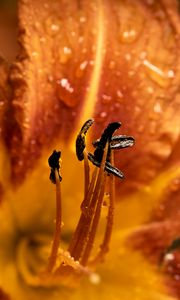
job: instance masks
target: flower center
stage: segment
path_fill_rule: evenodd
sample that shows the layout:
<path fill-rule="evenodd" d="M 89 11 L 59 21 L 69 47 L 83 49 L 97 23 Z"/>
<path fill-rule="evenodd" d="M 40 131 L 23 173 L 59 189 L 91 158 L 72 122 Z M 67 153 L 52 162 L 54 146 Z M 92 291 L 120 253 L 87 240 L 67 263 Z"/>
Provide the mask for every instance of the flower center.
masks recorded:
<path fill-rule="evenodd" d="M 34 235 L 30 240 L 24 239 L 19 245 L 17 259 L 19 268 L 27 283 L 36 286 L 43 286 L 62 285 L 70 287 L 76 287 L 83 275 L 94 276 L 98 264 L 103 262 L 108 251 L 112 233 L 114 212 L 115 176 L 119 178 L 123 178 L 123 173 L 114 166 L 114 161 L 113 150 L 127 147 L 134 145 L 134 138 L 120 135 L 118 136 L 113 136 L 114 131 L 118 129 L 121 124 L 117 122 L 110 123 L 104 131 L 100 139 L 93 142 L 95 149 L 93 154 L 87 152 L 85 141 L 86 134 L 93 123 L 93 119 L 89 119 L 82 127 L 76 139 L 76 153 L 79 160 L 84 162 L 84 197 L 80 207 L 81 211 L 80 218 L 66 250 L 64 250 L 61 231 L 62 224 L 61 187 L 62 178 L 60 174 L 61 160 L 61 152 L 54 150 L 48 161 L 51 169 L 50 175 L 50 179 L 56 186 L 56 218 L 54 236 L 51 246 L 49 248 L 49 237 Z M 97 250 L 94 246 L 101 217 L 101 211 L 106 193 L 109 195 L 107 207 L 107 217 L 101 244 Z M 94 169 L 90 170 L 89 161 L 93 163 Z"/>

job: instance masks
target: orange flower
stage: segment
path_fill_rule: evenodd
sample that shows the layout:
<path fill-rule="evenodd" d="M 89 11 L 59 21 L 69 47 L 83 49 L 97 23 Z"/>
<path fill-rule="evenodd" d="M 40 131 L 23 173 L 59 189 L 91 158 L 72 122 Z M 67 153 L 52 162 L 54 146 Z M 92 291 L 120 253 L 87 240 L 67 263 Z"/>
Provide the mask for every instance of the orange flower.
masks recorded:
<path fill-rule="evenodd" d="M 20 0 L 18 4 L 18 33 L 20 45 L 16 59 L 10 62 L 14 54 L 5 51 L 5 47 L 11 45 L 8 39 L 8 29 L 3 47 L 5 59 L 1 59 L 0 72 L 0 110 L 1 148 L 0 163 L 2 167 L 0 178 L 1 212 L 0 245 L 0 285 L 10 299 L 79 299 L 83 298 L 124 299 L 152 300 L 179 299 L 178 248 L 169 263 L 163 260 L 161 268 L 158 262 L 171 242 L 179 236 L 178 208 L 179 186 L 178 179 L 180 172 L 178 155 L 179 147 L 179 80 L 180 76 L 179 49 L 180 25 L 178 15 L 178 1 L 172 0 L 151 1 L 147 0 L 129 1 L 100 1 Z M 64 225 L 62 236 L 65 247 L 76 226 L 83 196 L 82 168 L 75 158 L 74 144 L 76 136 L 84 121 L 92 117 L 96 120 L 92 128 L 89 141 L 98 138 L 109 122 L 122 121 L 124 134 L 135 136 L 136 146 L 115 155 L 115 165 L 124 171 L 127 180 L 116 182 L 116 214 L 111 246 L 105 262 L 96 269 L 98 276 L 92 277 L 85 276 L 77 289 L 73 290 L 56 283 L 56 288 L 51 281 L 50 287 L 35 287 L 29 278 L 37 275 L 37 271 L 49 252 L 49 242 L 53 235 L 53 222 L 55 211 L 53 188 L 48 178 L 49 174 L 47 159 L 53 149 L 62 149 L 62 173 L 63 219 Z M 96 238 L 101 242 L 103 233 L 101 226 Z M 103 208 L 102 216 L 105 220 L 107 208 Z M 89 142 L 88 147 L 92 149 Z"/>

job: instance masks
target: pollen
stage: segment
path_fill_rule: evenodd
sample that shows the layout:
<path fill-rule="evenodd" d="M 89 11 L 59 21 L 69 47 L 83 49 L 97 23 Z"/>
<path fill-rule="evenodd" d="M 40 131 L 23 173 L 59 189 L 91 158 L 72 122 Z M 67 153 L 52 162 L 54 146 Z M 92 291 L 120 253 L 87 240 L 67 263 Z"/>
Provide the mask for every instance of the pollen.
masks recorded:
<path fill-rule="evenodd" d="M 100 280 L 96 271 L 98 264 L 103 263 L 110 248 L 110 244 L 112 233 L 114 216 L 115 202 L 115 177 L 120 180 L 124 177 L 122 172 L 114 166 L 114 151 L 134 145 L 134 138 L 127 136 L 113 134 L 121 127 L 121 122 L 111 122 L 104 130 L 100 138 L 92 143 L 94 147 L 94 153 L 87 152 L 86 143 L 86 134 L 94 123 L 94 119 L 90 119 L 85 122 L 77 136 L 76 143 L 76 151 L 77 159 L 84 164 L 84 193 L 80 208 L 80 216 L 75 229 L 72 235 L 67 249 L 63 249 L 61 233 L 62 224 L 62 206 L 61 187 L 63 180 L 60 174 L 61 168 L 61 151 L 54 150 L 48 160 L 50 171 L 50 180 L 55 186 L 56 194 L 55 198 L 56 202 L 56 207 L 55 226 L 53 240 L 50 246 L 49 256 L 44 270 L 37 274 L 35 285 L 50 286 L 56 284 L 72 287 L 76 287 L 83 276 L 89 276 L 89 281 L 98 284 Z M 104 231 L 101 242 L 96 250 L 97 234 L 101 219 L 101 210 L 104 204 L 106 198 L 107 212 L 106 221 L 104 225 Z M 109 197 L 105 197 L 108 193 Z"/>

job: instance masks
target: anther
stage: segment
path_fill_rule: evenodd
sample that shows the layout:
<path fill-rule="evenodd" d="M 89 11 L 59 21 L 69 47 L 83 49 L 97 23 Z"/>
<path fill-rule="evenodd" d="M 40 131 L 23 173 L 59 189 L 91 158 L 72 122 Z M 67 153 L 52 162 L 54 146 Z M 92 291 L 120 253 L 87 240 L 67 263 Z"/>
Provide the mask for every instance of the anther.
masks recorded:
<path fill-rule="evenodd" d="M 119 135 L 115 136 L 112 136 L 110 143 L 110 148 L 113 149 L 120 149 L 124 148 L 131 147 L 134 145 L 135 141 L 133 137 L 124 135 Z M 100 139 L 97 140 L 92 142 L 93 146 L 96 147 L 97 147 L 100 141 Z"/>
<path fill-rule="evenodd" d="M 94 158 L 97 162 L 101 163 L 105 147 L 107 142 L 111 143 L 110 142 L 113 134 L 121 125 L 121 123 L 119 122 L 111 122 L 113 123 L 109 123 L 107 127 L 104 131 L 100 138 L 98 143 L 94 152 Z"/>
<path fill-rule="evenodd" d="M 86 121 L 82 127 L 77 137 L 76 142 L 76 153 L 78 160 L 82 161 L 84 158 L 84 150 L 86 146 L 85 143 L 85 137 L 88 130 L 92 125 L 94 121 L 93 119 L 90 119 Z"/>
<path fill-rule="evenodd" d="M 106 172 L 114 175 L 119 178 L 122 178 L 120 179 L 124 178 L 124 175 L 122 171 L 117 168 L 116 167 L 112 166 L 110 162 L 106 161 L 105 166 L 105 170 Z M 98 161 L 96 159 L 94 155 L 90 153 L 88 153 L 88 158 L 95 166 L 100 167 L 101 165 L 102 164 Z"/>
<path fill-rule="evenodd" d="M 62 178 L 59 172 L 60 168 L 60 164 L 61 152 L 59 151 L 54 150 L 50 157 L 49 156 L 48 162 L 51 169 L 50 175 L 50 179 L 52 182 L 52 183 L 56 184 L 56 181 L 55 170 L 57 170 L 59 178 L 59 182 L 60 180 L 61 182 Z"/>

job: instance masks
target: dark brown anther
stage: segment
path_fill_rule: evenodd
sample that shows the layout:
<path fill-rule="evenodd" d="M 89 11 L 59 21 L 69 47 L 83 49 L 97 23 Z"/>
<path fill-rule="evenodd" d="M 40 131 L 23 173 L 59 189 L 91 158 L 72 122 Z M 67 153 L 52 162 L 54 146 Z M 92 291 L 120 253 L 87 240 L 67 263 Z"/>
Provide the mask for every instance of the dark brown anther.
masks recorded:
<path fill-rule="evenodd" d="M 103 155 L 106 144 L 108 141 L 110 144 L 112 137 L 113 133 L 121 126 L 121 123 L 119 122 L 111 122 L 113 123 L 109 123 L 107 127 L 104 131 L 96 146 L 96 148 L 94 152 L 94 156 L 95 160 L 96 161 L 100 163 L 102 160 Z M 109 153 L 107 156 L 109 157 Z"/>
<path fill-rule="evenodd" d="M 86 146 L 85 143 L 85 137 L 88 130 L 92 125 L 94 121 L 93 119 L 90 119 L 86 121 L 82 127 L 77 137 L 76 142 L 76 153 L 78 160 L 82 161 L 84 158 L 84 153 L 83 153 Z"/>
<path fill-rule="evenodd" d="M 117 136 L 113 136 L 111 140 L 110 147 L 112 149 L 121 149 L 129 147 L 132 147 L 134 145 L 135 141 L 133 137 L 124 135 L 121 135 Z"/>
<path fill-rule="evenodd" d="M 106 161 L 105 166 L 105 170 L 108 174 L 112 174 L 121 179 L 125 178 L 124 177 L 124 174 L 117 168 L 113 166 L 112 166 L 110 162 Z M 96 160 L 93 154 L 89 153 L 88 154 L 88 158 L 95 166 L 100 167 L 101 165 L 101 163 Z"/>
<path fill-rule="evenodd" d="M 119 135 L 117 136 L 112 136 L 110 143 L 110 149 L 120 149 L 124 148 L 131 147 L 134 145 L 135 141 L 133 137 L 124 135 Z M 98 143 L 99 145 L 100 139 L 99 139 L 95 141 L 92 142 L 94 143 L 92 143 L 94 147 L 97 147 Z"/>
<path fill-rule="evenodd" d="M 60 164 L 61 152 L 59 151 L 54 150 L 50 157 L 49 156 L 48 162 L 51 169 L 50 175 L 50 179 L 52 182 L 52 183 L 56 184 L 56 181 L 55 170 L 57 170 L 59 177 L 60 182 L 62 179 L 62 178 L 59 173 L 60 168 Z"/>

